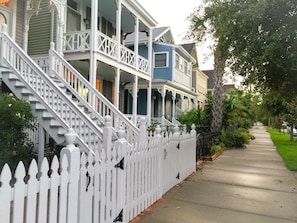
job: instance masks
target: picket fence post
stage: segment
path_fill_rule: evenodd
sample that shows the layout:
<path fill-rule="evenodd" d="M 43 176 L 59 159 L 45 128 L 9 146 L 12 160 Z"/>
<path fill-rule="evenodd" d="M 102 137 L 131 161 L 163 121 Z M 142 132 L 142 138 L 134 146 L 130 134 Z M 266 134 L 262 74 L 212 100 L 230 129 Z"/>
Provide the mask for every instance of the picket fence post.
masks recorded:
<path fill-rule="evenodd" d="M 65 135 L 65 138 L 67 146 L 62 149 L 61 152 L 61 157 L 66 156 L 68 160 L 69 184 L 68 194 L 67 199 L 68 199 L 67 216 L 67 223 L 77 223 L 78 221 L 78 187 L 80 168 L 80 150 L 74 144 L 75 140 L 77 136 L 73 129 L 71 127 Z"/>
<path fill-rule="evenodd" d="M 117 180 L 117 198 L 116 207 L 115 209 L 118 214 L 119 219 L 117 219 L 123 222 L 128 222 L 127 215 L 127 210 L 125 202 L 125 196 L 127 188 L 126 187 L 127 159 L 127 155 L 128 143 L 126 139 L 125 138 L 125 132 L 123 128 L 124 127 L 119 127 L 119 129 L 117 132 L 118 140 L 114 143 L 114 147 L 117 151 L 118 158 L 119 162 L 116 166 L 118 179 Z"/>
<path fill-rule="evenodd" d="M 163 162 L 164 158 L 166 151 L 163 151 L 162 144 L 161 128 L 159 124 L 158 124 L 155 129 L 155 132 L 154 137 L 157 141 L 158 147 L 158 149 L 163 156 L 159 159 L 158 168 L 160 171 L 157 172 L 159 176 L 158 175 L 157 181 L 158 179 L 158 192 L 157 199 L 161 197 L 163 194 L 163 185 L 164 181 L 162 171 L 164 167 L 163 164 L 165 163 Z"/>

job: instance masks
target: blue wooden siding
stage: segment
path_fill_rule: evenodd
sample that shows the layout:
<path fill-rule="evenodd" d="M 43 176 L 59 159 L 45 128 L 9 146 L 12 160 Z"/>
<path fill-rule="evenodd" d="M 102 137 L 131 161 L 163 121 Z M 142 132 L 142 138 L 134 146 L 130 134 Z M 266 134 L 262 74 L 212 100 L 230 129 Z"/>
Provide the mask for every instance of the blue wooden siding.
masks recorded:
<path fill-rule="evenodd" d="M 172 62 L 173 54 L 173 47 L 164 45 L 154 44 L 153 43 L 153 47 L 154 53 L 159 53 L 157 52 L 163 53 L 167 52 L 168 54 L 168 66 L 166 67 L 156 67 L 158 68 L 153 67 L 153 78 L 156 79 L 160 79 L 172 81 L 172 72 L 173 60 Z M 154 56 L 153 59 L 154 61 Z"/>
<path fill-rule="evenodd" d="M 138 51 L 139 51 L 139 55 L 147 59 L 148 59 L 148 50 L 147 46 L 143 45 L 140 45 Z"/>

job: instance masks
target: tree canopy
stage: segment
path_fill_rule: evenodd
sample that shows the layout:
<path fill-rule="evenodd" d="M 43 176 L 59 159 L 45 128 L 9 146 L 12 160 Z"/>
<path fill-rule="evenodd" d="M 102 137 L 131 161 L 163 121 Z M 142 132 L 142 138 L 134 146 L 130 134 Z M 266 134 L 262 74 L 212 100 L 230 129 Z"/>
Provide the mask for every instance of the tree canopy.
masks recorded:
<path fill-rule="evenodd" d="M 230 67 L 233 72 L 246 78 L 246 82 L 254 85 L 259 88 L 279 92 L 283 97 L 290 98 L 292 94 L 297 95 L 297 8 L 296 0 L 204 0 L 204 4 L 198 7 L 189 17 L 191 26 L 188 35 L 189 38 L 202 41 L 210 34 L 215 42 L 215 52 L 220 55 L 221 65 Z"/>

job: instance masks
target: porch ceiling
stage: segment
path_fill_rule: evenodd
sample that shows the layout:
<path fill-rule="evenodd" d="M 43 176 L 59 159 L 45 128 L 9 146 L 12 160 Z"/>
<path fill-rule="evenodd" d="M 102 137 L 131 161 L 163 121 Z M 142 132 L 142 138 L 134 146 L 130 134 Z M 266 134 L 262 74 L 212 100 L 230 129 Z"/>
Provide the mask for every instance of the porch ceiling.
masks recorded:
<path fill-rule="evenodd" d="M 116 69 L 111 66 L 107 64 L 100 62 L 99 62 L 97 70 L 97 78 L 102 80 L 114 81 L 115 79 Z M 70 62 L 84 77 L 88 79 L 89 73 L 88 75 L 89 69 L 89 60 L 82 60 L 78 61 L 76 60 L 74 61 L 70 61 Z M 134 81 L 133 76 L 133 75 L 123 71 L 121 73 L 121 83 L 130 83 Z"/>
<path fill-rule="evenodd" d="M 108 20 L 116 24 L 116 13 L 117 9 L 116 5 L 116 1 L 112 0 L 99 0 L 99 13 Z M 129 33 L 134 32 L 135 20 L 135 15 L 132 14 L 126 7 L 122 6 L 122 16 L 121 21 L 122 25 L 121 30 L 122 28 L 123 33 Z M 147 29 L 140 19 L 139 29 L 142 31 Z"/>

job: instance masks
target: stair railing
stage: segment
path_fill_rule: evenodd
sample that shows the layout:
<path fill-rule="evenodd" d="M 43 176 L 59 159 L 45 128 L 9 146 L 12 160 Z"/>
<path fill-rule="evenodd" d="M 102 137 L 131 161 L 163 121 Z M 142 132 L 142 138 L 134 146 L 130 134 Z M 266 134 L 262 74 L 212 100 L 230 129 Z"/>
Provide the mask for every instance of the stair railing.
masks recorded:
<path fill-rule="evenodd" d="M 138 128 L 118 109 L 104 96 L 84 77 L 69 63 L 57 52 L 54 49 L 54 43 L 52 43 L 49 54 L 50 56 L 49 71 L 53 73 L 48 74 L 58 78 L 64 83 L 66 87 L 82 104 L 89 111 L 92 118 L 97 120 L 98 125 L 105 123 L 103 117 L 107 115 L 111 116 L 114 129 L 118 129 L 120 127 L 124 128 L 126 134 L 126 138 L 128 142 L 133 143 L 138 139 L 140 132 Z M 92 113 L 93 109 L 95 109 L 96 113 Z"/>
<path fill-rule="evenodd" d="M 23 83 L 38 100 L 51 114 L 59 123 L 65 131 L 70 128 L 73 128 L 78 135 L 77 140 L 81 149 L 91 151 L 93 154 L 96 149 L 101 149 L 102 145 L 103 135 L 102 130 L 92 121 L 90 117 L 86 115 L 84 111 L 79 108 L 62 90 L 27 54 L 7 35 L 7 26 L 3 24 L 2 32 L 0 36 L 2 50 L 0 61 L 11 69 L 22 83 Z"/>

